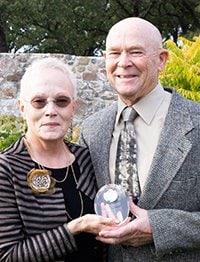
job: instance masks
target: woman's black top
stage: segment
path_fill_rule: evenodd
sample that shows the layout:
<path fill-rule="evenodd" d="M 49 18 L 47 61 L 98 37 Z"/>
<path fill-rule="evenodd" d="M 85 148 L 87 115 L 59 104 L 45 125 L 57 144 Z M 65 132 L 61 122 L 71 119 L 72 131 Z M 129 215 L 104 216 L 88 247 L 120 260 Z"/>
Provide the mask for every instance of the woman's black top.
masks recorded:
<path fill-rule="evenodd" d="M 80 172 L 79 167 L 76 161 L 72 164 L 72 168 L 69 167 L 68 175 L 65 181 L 61 182 L 62 183 L 57 182 L 55 186 L 62 188 L 62 190 L 65 202 L 66 210 L 68 218 L 68 221 L 77 218 L 81 215 L 89 214 L 94 214 L 94 202 L 87 196 L 83 193 L 77 189 L 77 185 L 76 180 L 77 182 L 80 176 Z M 104 252 L 105 252 L 103 245 L 95 239 L 95 235 L 87 233 L 82 233 L 75 236 L 77 247 L 77 251 L 67 255 L 65 261 L 69 261 L 76 262 L 83 261 L 92 262 L 103 261 Z M 62 168 L 60 169 L 48 169 L 52 171 L 52 175 L 56 180 L 61 181 L 66 177 L 67 168 Z M 81 214 L 81 208 L 84 212 Z M 73 167 L 74 172 L 71 171 Z M 75 182 L 74 174 L 76 178 Z"/>

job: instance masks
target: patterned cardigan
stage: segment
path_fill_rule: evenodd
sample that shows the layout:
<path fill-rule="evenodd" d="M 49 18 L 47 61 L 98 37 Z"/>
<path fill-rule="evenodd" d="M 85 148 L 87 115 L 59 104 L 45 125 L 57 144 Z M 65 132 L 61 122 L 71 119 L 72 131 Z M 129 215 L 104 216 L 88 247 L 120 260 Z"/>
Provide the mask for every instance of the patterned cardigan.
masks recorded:
<path fill-rule="evenodd" d="M 27 173 L 34 167 L 34 163 L 31 158 L 23 142 L 23 136 L 0 154 L 0 231 L 0 261 L 13 261 L 17 262 L 26 261 L 61 261 L 59 259 L 76 250 L 76 244 L 74 238 L 70 233 L 63 225 L 67 220 L 63 195 L 60 188 L 56 188 L 55 194 L 33 194 L 27 183 Z M 86 148 L 66 142 L 70 149 L 75 155 L 80 168 L 81 175 L 78 181 L 77 188 L 86 195 L 93 199 L 96 193 L 96 183 L 89 153 Z"/>

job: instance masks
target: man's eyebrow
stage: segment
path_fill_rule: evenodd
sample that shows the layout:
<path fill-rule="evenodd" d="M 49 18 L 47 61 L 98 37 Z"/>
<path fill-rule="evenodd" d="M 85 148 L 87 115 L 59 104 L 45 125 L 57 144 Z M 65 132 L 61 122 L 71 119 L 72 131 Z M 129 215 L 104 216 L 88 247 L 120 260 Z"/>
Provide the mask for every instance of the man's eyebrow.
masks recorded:
<path fill-rule="evenodd" d="M 139 44 L 134 44 L 136 45 L 131 45 L 126 48 L 129 49 L 140 49 L 144 50 L 145 49 L 144 46 L 143 46 Z M 108 46 L 108 50 L 110 50 L 123 49 L 121 47 L 115 46 L 114 45 L 109 47 Z"/>

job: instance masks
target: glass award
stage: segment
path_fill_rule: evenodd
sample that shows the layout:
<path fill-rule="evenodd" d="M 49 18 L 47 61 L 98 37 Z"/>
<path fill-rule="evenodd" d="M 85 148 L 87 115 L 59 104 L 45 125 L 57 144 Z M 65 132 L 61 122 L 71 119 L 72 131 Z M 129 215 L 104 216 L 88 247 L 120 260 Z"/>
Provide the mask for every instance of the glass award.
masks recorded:
<path fill-rule="evenodd" d="M 100 188 L 96 195 L 94 203 L 95 213 L 102 216 L 106 217 L 110 217 L 114 219 L 116 219 L 121 222 L 127 218 L 129 214 L 129 199 L 128 195 L 123 189 L 120 185 L 114 184 L 107 184 Z"/>

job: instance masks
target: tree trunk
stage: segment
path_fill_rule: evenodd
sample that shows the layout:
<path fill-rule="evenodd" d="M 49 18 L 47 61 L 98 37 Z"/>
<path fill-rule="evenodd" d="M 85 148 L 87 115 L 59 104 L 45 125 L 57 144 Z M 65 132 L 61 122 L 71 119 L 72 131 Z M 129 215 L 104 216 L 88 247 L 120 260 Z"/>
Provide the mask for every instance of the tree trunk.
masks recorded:
<path fill-rule="evenodd" d="M 0 52 L 6 52 L 10 51 L 8 49 L 8 47 L 5 34 L 4 29 L 2 25 L 1 16 L 0 18 Z"/>

